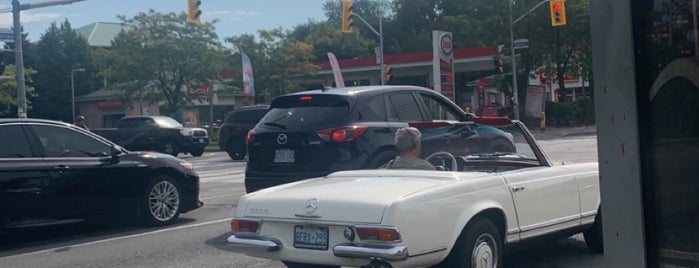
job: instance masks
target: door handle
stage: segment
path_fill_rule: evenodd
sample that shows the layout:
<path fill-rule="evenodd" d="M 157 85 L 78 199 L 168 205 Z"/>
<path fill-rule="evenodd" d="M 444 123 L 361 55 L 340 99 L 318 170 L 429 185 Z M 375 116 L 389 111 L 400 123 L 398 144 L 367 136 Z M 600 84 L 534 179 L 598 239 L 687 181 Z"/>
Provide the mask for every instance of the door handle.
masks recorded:
<path fill-rule="evenodd" d="M 53 166 L 53 170 L 58 172 L 59 174 L 63 175 L 65 171 L 66 171 L 70 170 L 70 166 L 64 165 Z"/>
<path fill-rule="evenodd" d="M 512 192 L 514 193 L 522 191 L 526 188 L 522 187 L 512 187 Z"/>

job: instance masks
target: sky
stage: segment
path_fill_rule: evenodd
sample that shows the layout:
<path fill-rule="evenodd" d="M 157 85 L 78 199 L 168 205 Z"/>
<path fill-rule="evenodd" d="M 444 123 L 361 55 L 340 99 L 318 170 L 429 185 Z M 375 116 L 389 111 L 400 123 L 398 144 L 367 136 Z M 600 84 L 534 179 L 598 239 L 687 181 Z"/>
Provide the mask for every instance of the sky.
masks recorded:
<path fill-rule="evenodd" d="M 223 38 L 247 33 L 254 34 L 260 29 L 270 29 L 278 27 L 289 29 L 298 24 L 306 22 L 310 19 L 319 20 L 326 20 L 322 7 L 327 0 L 234 0 L 201 0 L 202 21 L 220 20 L 215 26 L 219 37 Z M 120 22 L 116 15 L 125 15 L 130 18 L 140 12 L 148 12 L 149 8 L 161 13 L 179 12 L 186 12 L 187 0 L 86 0 L 66 5 L 60 5 L 31 9 L 22 11 L 20 15 L 21 22 L 31 42 L 37 42 L 54 21 L 58 25 L 67 19 L 74 29 L 96 22 Z M 12 26 L 11 0 L 0 0 L 0 14 L 0 28 L 8 28 Z M 56 0 L 20 0 L 20 4 L 51 2 Z"/>

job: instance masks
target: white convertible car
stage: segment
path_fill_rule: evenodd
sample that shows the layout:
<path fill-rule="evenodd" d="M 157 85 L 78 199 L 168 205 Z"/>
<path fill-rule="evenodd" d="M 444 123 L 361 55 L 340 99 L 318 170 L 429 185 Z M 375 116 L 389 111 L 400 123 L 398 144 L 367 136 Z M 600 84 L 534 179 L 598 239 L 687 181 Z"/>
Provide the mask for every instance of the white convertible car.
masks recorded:
<path fill-rule="evenodd" d="M 227 239 L 231 250 L 252 256 L 282 261 L 289 267 L 503 267 L 503 251 L 509 246 L 536 238 L 561 238 L 583 231 L 586 243 L 594 252 L 602 252 L 602 242 L 598 167 L 597 163 L 553 165 L 522 123 L 501 118 L 476 118 L 472 124 L 461 125 L 435 124 L 433 128 L 422 125 L 424 145 L 438 146 L 426 160 L 443 167 L 444 171 L 399 170 L 389 169 L 345 171 L 333 173 L 325 177 L 285 184 L 245 195 L 240 200 L 231 224 L 233 234 Z M 503 136 L 509 144 L 503 147 Z"/>

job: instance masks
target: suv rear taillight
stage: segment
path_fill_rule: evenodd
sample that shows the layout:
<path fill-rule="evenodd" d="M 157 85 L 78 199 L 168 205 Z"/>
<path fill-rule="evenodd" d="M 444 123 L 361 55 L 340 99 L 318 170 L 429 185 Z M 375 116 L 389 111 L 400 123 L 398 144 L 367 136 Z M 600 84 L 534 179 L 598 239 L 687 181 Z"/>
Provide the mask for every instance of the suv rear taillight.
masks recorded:
<path fill-rule="evenodd" d="M 253 130 L 251 130 L 247 133 L 246 138 L 246 144 L 250 144 L 252 140 L 257 133 Z"/>
<path fill-rule="evenodd" d="M 347 142 L 352 141 L 360 137 L 365 133 L 368 128 L 367 126 L 356 125 L 352 126 L 348 126 L 339 128 L 334 128 L 321 130 L 316 132 L 318 136 L 322 139 L 326 141 L 343 142 Z"/>

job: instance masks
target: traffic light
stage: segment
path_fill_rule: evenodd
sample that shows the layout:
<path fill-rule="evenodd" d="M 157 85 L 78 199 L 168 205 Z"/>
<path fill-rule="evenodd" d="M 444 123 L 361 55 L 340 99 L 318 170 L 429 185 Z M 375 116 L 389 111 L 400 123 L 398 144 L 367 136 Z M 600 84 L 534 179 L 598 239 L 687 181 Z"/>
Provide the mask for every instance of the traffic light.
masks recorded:
<path fill-rule="evenodd" d="M 200 16 L 202 12 L 200 11 L 201 0 L 188 0 L 188 16 L 187 21 L 193 23 L 200 24 L 201 22 L 201 18 Z"/>
<path fill-rule="evenodd" d="M 388 82 L 391 78 L 392 77 L 391 70 L 392 72 L 392 67 L 388 66 L 389 65 L 384 65 L 384 83 Z"/>
<path fill-rule="evenodd" d="M 353 5 L 353 1 L 351 0 L 343 0 L 342 3 L 342 16 L 341 31 L 344 33 L 349 33 L 353 32 L 352 27 Z"/>
<path fill-rule="evenodd" d="M 494 66 L 494 70 L 495 70 L 497 74 L 502 74 L 504 73 L 504 69 L 502 57 L 498 56 L 496 56 L 493 58 Z"/>
<path fill-rule="evenodd" d="M 553 27 L 566 25 L 565 0 L 551 0 L 549 1 L 550 5 L 551 23 Z"/>

